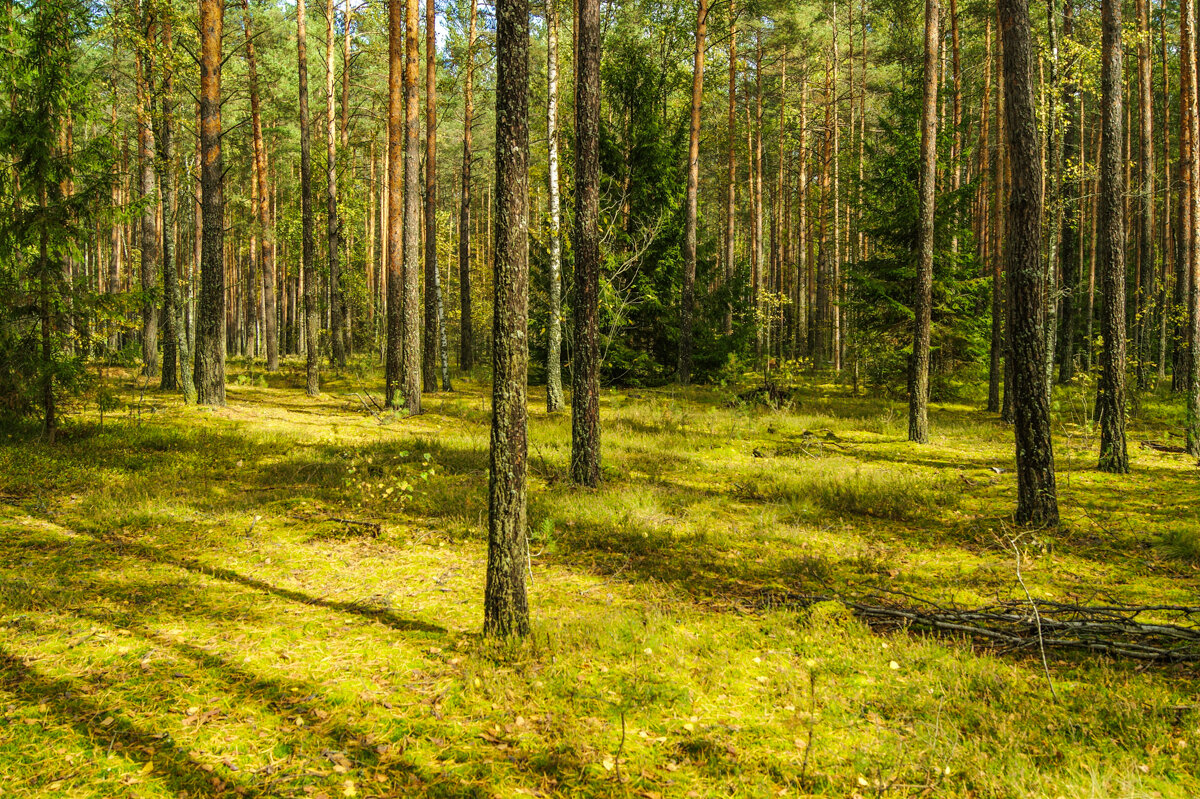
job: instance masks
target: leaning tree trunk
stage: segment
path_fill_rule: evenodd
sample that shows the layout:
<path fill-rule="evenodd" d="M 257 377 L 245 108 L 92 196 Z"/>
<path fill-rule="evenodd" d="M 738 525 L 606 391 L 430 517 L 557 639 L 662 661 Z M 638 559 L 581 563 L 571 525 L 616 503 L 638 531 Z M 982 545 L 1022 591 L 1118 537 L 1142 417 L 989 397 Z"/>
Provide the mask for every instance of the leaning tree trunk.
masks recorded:
<path fill-rule="evenodd" d="M 561 356 L 562 335 L 561 324 L 561 225 L 559 179 L 558 120 L 558 25 L 557 0 L 547 0 L 547 79 L 548 196 L 550 229 L 548 233 L 549 261 L 549 313 L 547 349 L 547 412 L 555 414 L 564 408 Z"/>
<path fill-rule="evenodd" d="M 1102 0 L 1102 138 L 1100 156 L 1099 224 L 1099 253 L 1103 300 L 1101 327 L 1102 344 L 1098 410 L 1101 424 L 1099 469 L 1115 473 L 1128 473 L 1129 466 L 1125 434 L 1125 380 L 1126 362 L 1125 321 L 1125 243 L 1123 147 L 1123 55 L 1121 39 L 1121 8 L 1119 0 Z"/>
<path fill-rule="evenodd" d="M 999 0 L 1000 27 L 1003 40 L 1006 132 L 1011 164 L 1011 181 L 1007 214 L 1007 272 L 1010 286 L 1012 350 L 1012 384 L 1018 487 L 1017 524 L 1057 526 L 1058 518 L 1049 402 L 1046 387 L 1043 276 L 1040 253 L 1042 204 L 1041 169 L 1032 74 L 1033 55 L 1028 0 Z"/>
<path fill-rule="evenodd" d="M 306 336 L 306 392 L 308 396 L 317 396 L 320 390 L 319 371 L 319 326 L 318 280 L 315 263 L 314 220 L 312 196 L 311 137 L 307 65 L 306 0 L 297 0 L 297 40 L 301 158 L 302 232 L 303 290 Z"/>
<path fill-rule="evenodd" d="M 685 210 L 685 229 L 683 249 L 684 267 L 682 284 L 680 318 L 680 338 L 678 360 L 678 376 L 681 384 L 687 385 L 691 378 L 693 339 L 694 290 L 696 266 L 700 120 L 703 86 L 704 52 L 708 7 L 707 0 L 699 0 L 697 18 L 690 118 L 690 129 Z"/>
<path fill-rule="evenodd" d="M 937 176 L 937 125 L 939 18 L 939 0 L 925 0 L 925 43 L 923 105 L 921 125 L 921 159 L 918 191 L 919 211 L 917 247 L 919 261 L 914 286 L 914 331 L 909 384 L 909 440 L 918 443 L 929 443 L 928 412 L 934 243 L 935 196 Z"/>
<path fill-rule="evenodd" d="M 599 185 L 600 57 L 599 0 L 578 0 L 576 21 L 575 172 L 575 212 L 573 245 L 575 253 L 574 342 L 575 354 L 573 371 L 571 480 L 578 485 L 595 486 L 600 483 L 600 460 L 598 307 L 600 262 L 598 225 Z"/>
<path fill-rule="evenodd" d="M 424 392 L 438 391 L 437 374 L 439 335 L 437 314 L 439 285 L 437 255 L 436 184 L 436 17 L 435 0 L 426 0 L 425 32 L 426 36 L 426 127 L 424 225 L 425 232 L 424 253 L 424 311 L 422 379 Z"/>
<path fill-rule="evenodd" d="M 203 228 L 201 251 L 201 292 L 198 312 L 194 374 L 198 403 L 208 405 L 225 405 L 225 324 L 224 224 L 222 191 L 223 167 L 221 148 L 221 52 L 224 6 L 223 0 L 200 0 L 200 36 L 201 42 L 200 73 L 201 154 L 200 173 Z"/>
<path fill-rule="evenodd" d="M 408 413 L 413 416 L 421 411 L 421 366 L 420 261 L 420 130 L 417 80 L 419 69 L 419 2 L 413 0 L 406 5 L 404 87 L 405 91 L 403 237 L 402 358 L 402 391 Z"/>
<path fill-rule="evenodd" d="M 496 211 L 494 273 L 493 387 L 489 495 L 489 552 L 485 601 L 485 633 L 501 636 L 524 636 L 530 631 L 525 576 L 529 564 L 526 524 L 528 342 L 527 337 L 528 286 L 528 106 L 529 0 L 498 0 L 496 7 L 497 28 L 496 125 Z"/>
<path fill-rule="evenodd" d="M 263 287 L 264 324 L 267 370 L 274 373 L 279 367 L 279 355 L 276 302 L 275 248 L 270 211 L 270 194 L 268 188 L 268 159 L 264 142 L 256 56 L 248 0 L 243 0 L 244 28 L 251 106 L 253 157 L 259 188 L 259 204 L 255 210 L 259 224 L 260 248 L 260 263 Z"/>
<path fill-rule="evenodd" d="M 403 0 L 389 0 L 389 70 L 387 210 L 386 323 L 387 328 L 385 362 L 385 401 L 389 408 L 398 409 L 403 403 L 400 395 L 404 395 L 403 322 L 402 201 L 403 165 L 402 82 L 404 66 Z"/>
<path fill-rule="evenodd" d="M 463 154 L 460 186 L 461 192 L 459 219 L 458 262 L 460 299 L 460 341 L 459 364 L 461 370 L 468 371 L 474 367 L 474 344 L 471 301 L 471 202 L 472 132 L 474 117 L 473 93 L 474 55 L 477 30 L 477 12 L 475 0 L 469 0 L 469 29 L 464 81 Z"/>

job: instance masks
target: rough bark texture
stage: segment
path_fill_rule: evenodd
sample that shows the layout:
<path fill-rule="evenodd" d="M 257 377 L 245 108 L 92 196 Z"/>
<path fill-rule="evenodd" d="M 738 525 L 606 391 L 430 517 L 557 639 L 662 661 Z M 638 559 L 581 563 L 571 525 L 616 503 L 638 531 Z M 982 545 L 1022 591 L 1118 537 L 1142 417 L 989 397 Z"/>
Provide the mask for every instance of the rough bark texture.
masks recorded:
<path fill-rule="evenodd" d="M 1075 366 L 1076 316 L 1077 296 L 1080 286 L 1080 229 L 1079 202 L 1081 174 L 1080 149 L 1082 119 L 1077 119 L 1078 103 L 1075 76 L 1073 70 L 1064 75 L 1062 92 L 1064 164 L 1067 171 L 1062 188 L 1062 217 L 1060 258 L 1062 287 L 1059 319 L 1060 327 L 1058 341 L 1059 381 L 1065 383 L 1073 379 Z M 1071 0 L 1064 3 L 1062 37 L 1069 41 L 1073 34 L 1073 9 Z"/>
<path fill-rule="evenodd" d="M 474 117 L 473 90 L 474 68 L 474 54 L 477 31 L 477 12 L 475 1 L 471 0 L 469 12 L 469 25 L 467 61 L 464 71 L 464 98 L 463 153 L 460 187 L 461 193 L 459 216 L 458 260 L 460 299 L 460 336 L 459 365 L 461 370 L 468 371 L 474 367 L 474 344 L 471 296 L 471 202 L 472 132 Z"/>
<path fill-rule="evenodd" d="M 1101 426 L 1100 470 L 1127 474 L 1129 466 L 1125 434 L 1125 382 L 1126 360 L 1125 322 L 1125 243 L 1123 145 L 1122 119 L 1124 98 L 1120 0 L 1102 0 L 1102 140 L 1100 153 L 1099 230 L 1098 246 L 1103 299 L 1101 327 L 1102 345 L 1098 408 Z"/>
<path fill-rule="evenodd" d="M 403 227 L 403 278 L 401 356 L 402 391 L 406 409 L 411 416 L 421 411 L 421 328 L 420 283 L 421 274 L 420 221 L 421 192 L 420 179 L 420 132 L 418 80 L 419 66 L 419 2 L 412 0 L 406 4 L 404 89 L 405 93 Z"/>
<path fill-rule="evenodd" d="M 1195 6 L 1193 0 L 1182 0 L 1181 11 L 1181 98 L 1185 138 L 1181 169 L 1186 186 L 1181 227 L 1184 262 L 1182 272 L 1185 288 L 1180 292 L 1187 305 L 1179 311 L 1186 320 L 1186 346 L 1180 362 L 1186 374 L 1187 412 L 1185 435 L 1188 453 L 1200 457 L 1200 159 L 1196 150 L 1200 145 L 1200 114 L 1197 107 L 1197 88 Z"/>
<path fill-rule="evenodd" d="M 526 389 L 528 365 L 527 313 L 528 299 L 528 98 L 529 0 L 499 0 L 496 6 L 497 30 L 496 175 L 496 210 L 494 274 L 495 295 L 493 329 L 493 386 L 489 496 L 489 553 L 485 599 L 485 633 L 501 636 L 525 636 L 530 630 L 525 578 L 528 562 L 526 519 L 527 433 Z"/>
<path fill-rule="evenodd" d="M 733 335 L 733 309 L 735 270 L 736 209 L 736 183 L 737 179 L 735 147 L 736 123 L 737 28 L 737 13 L 736 0 L 730 0 L 730 20 L 727 133 L 728 137 L 727 166 L 728 173 L 727 184 L 726 231 L 725 252 L 725 289 L 727 296 L 724 314 L 724 330 L 727 335 Z"/>
<path fill-rule="evenodd" d="M 327 152 L 326 175 L 326 198 L 327 246 L 330 310 L 330 337 L 333 362 L 340 367 L 345 366 L 346 356 L 343 328 L 344 304 L 340 276 L 340 223 L 338 213 L 337 156 L 334 55 L 337 43 L 334 32 L 336 11 L 333 0 L 326 0 L 326 78 L 325 85 L 326 107 L 326 148 Z"/>
<path fill-rule="evenodd" d="M 221 150 L 221 50 L 224 8 L 223 0 L 200 0 L 200 32 L 201 46 L 200 69 L 201 160 L 200 169 L 203 224 L 201 258 L 201 291 L 198 311 L 194 376 L 199 404 L 225 405 L 225 298 L 223 198 L 222 193 L 223 165 Z"/>
<path fill-rule="evenodd" d="M 268 371 L 277 371 L 279 364 L 279 353 L 276 306 L 275 242 L 270 210 L 270 192 L 268 188 L 268 160 L 263 133 L 261 107 L 253 30 L 248 0 L 243 0 L 245 42 L 251 104 L 252 136 L 254 163 L 259 189 L 259 203 L 255 211 L 258 217 L 260 244 L 259 262 L 262 272 L 265 346 Z"/>
<path fill-rule="evenodd" d="M 687 184 L 685 206 L 685 228 L 683 248 L 683 271 L 680 316 L 680 336 L 678 360 L 678 377 L 681 384 L 686 385 L 690 382 L 692 365 L 694 294 L 696 266 L 700 120 L 703 87 L 704 53 L 708 7 L 707 0 L 699 0 L 697 14 L 690 119 Z"/>
<path fill-rule="evenodd" d="M 1154 216 L 1155 191 L 1154 186 L 1154 150 L 1152 138 L 1153 105 L 1151 73 L 1152 69 L 1149 6 L 1148 0 L 1137 0 L 1138 30 L 1138 81 L 1139 93 L 1140 151 L 1139 166 L 1141 182 L 1138 201 L 1140 215 L 1139 236 L 1139 250 L 1140 278 L 1137 297 L 1136 364 L 1137 388 L 1142 391 L 1148 387 L 1149 363 L 1153 356 L 1152 339 L 1153 298 L 1155 293 Z"/>
<path fill-rule="evenodd" d="M 403 264 L 402 257 L 403 163 L 404 147 L 402 81 L 404 62 L 403 0 L 389 0 L 389 85 L 388 128 L 386 254 L 386 313 L 387 335 L 385 359 L 385 397 L 388 408 L 399 408 L 403 403 L 401 394 L 405 393 L 403 367 Z"/>
<path fill-rule="evenodd" d="M 561 301 L 561 225 L 559 177 L 558 115 L 558 17 L 556 0 L 547 0 L 547 71 L 548 89 L 547 112 L 548 162 L 548 196 L 550 228 L 548 232 L 549 278 L 549 315 L 547 349 L 547 411 L 554 414 L 564 408 L 561 361 L 562 332 L 561 327 L 562 308 Z"/>
<path fill-rule="evenodd" d="M 1058 517 L 1045 358 L 1044 303 L 1040 252 L 1041 234 L 1041 159 L 1039 150 L 1032 73 L 1033 60 L 1028 0 L 999 0 L 1000 27 L 1003 39 L 1006 131 L 1012 168 L 1008 207 L 1007 270 L 1012 301 L 1010 323 L 1013 342 L 1012 384 L 1018 487 L 1016 523 L 1041 526 L 1057 525 Z"/>
<path fill-rule="evenodd" d="M 178 222 L 178 202 L 174 170 L 174 65 L 173 56 L 164 59 L 160 125 L 158 137 L 160 192 L 164 234 L 163 241 L 162 266 L 164 281 L 164 310 L 167 338 L 173 343 L 174 357 L 167 359 L 168 350 L 164 346 L 164 362 L 162 378 L 162 389 L 178 388 L 177 374 L 181 377 L 184 402 L 195 402 L 195 389 L 190 364 L 190 355 L 184 320 L 184 305 L 182 301 L 176 264 L 175 233 Z M 170 14 L 164 16 L 162 29 L 164 48 L 169 55 L 173 51 L 173 24 Z"/>
<path fill-rule="evenodd" d="M 918 263 L 914 287 L 914 330 L 909 383 L 909 440 L 918 443 L 929 443 L 928 411 L 934 243 L 935 196 L 937 177 L 937 127 L 939 16 L 939 0 L 925 0 L 925 43 L 923 104 L 921 126 L 921 158 L 918 191 L 919 212 L 917 245 Z"/>
<path fill-rule="evenodd" d="M 577 485 L 596 486 L 600 481 L 600 430 L 598 396 L 599 347 L 598 343 L 599 253 L 598 215 L 599 199 L 600 33 L 598 0 L 578 0 L 576 22 L 576 68 L 575 123 L 576 145 L 574 247 L 575 255 L 574 342 L 575 350 L 573 374 L 571 479 Z"/>
<path fill-rule="evenodd" d="M 303 297 L 304 301 L 306 349 L 306 392 L 308 396 L 317 396 L 320 390 L 319 367 L 319 325 L 318 280 L 315 263 L 314 220 L 312 191 L 311 138 L 307 59 L 306 0 L 297 0 L 297 40 L 301 156 L 302 238 Z"/>
<path fill-rule="evenodd" d="M 439 329 L 437 310 L 439 297 L 439 280 L 437 260 L 436 175 L 436 27 L 435 0 L 426 0 L 425 26 L 426 42 L 425 94 L 426 102 L 426 123 L 424 225 L 424 310 L 422 379 L 424 392 L 438 391 L 437 374 Z"/>
<path fill-rule="evenodd" d="M 158 272 L 161 265 L 155 201 L 156 190 L 155 147 L 151 103 L 152 60 L 149 54 L 152 44 L 154 23 L 149 3 L 143 3 L 141 10 L 143 17 L 139 20 L 144 38 L 137 49 L 136 70 L 136 108 L 139 194 L 142 205 L 139 242 L 140 256 L 140 283 L 143 294 L 141 306 L 142 327 L 141 338 L 144 375 L 158 378 L 160 370 L 158 346 Z"/>

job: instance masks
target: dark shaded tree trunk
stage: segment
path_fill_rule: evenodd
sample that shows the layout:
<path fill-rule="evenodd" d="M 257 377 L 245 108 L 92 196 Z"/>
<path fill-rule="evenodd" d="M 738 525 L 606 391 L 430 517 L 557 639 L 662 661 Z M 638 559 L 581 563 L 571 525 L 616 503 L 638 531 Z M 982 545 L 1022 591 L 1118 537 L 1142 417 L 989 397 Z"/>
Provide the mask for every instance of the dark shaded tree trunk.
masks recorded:
<path fill-rule="evenodd" d="M 528 338 L 527 334 L 528 288 L 528 106 L 529 0 L 500 0 L 497 4 L 496 212 L 494 273 L 493 392 L 489 494 L 489 552 L 485 601 L 484 633 L 500 636 L 526 636 L 530 630 L 525 575 L 529 566 L 526 524 Z"/>
<path fill-rule="evenodd" d="M 472 132 L 474 117 L 473 91 L 474 69 L 474 56 L 477 28 L 477 9 L 474 0 L 470 0 L 468 45 L 464 75 L 464 101 L 463 150 L 459 220 L 458 261 L 460 301 L 460 341 L 459 364 L 461 370 L 468 371 L 474 367 L 474 343 L 471 295 L 471 236 Z"/>
<path fill-rule="evenodd" d="M 307 59 L 306 0 L 297 0 L 298 73 L 301 157 L 300 165 L 302 205 L 302 243 L 303 295 L 305 320 L 306 372 L 306 392 L 308 396 L 317 396 L 320 391 L 319 360 L 319 330 L 320 326 L 318 294 L 319 279 L 317 275 L 315 262 L 314 219 L 312 191 L 311 138 Z"/>
<path fill-rule="evenodd" d="M 140 256 L 140 281 L 143 294 L 141 305 L 142 328 L 141 339 L 144 375 L 158 378 L 160 371 L 158 344 L 158 285 L 157 276 L 161 263 L 156 212 L 157 203 L 153 202 L 156 193 L 155 140 L 151 108 L 153 92 L 151 86 L 153 65 L 150 52 L 154 45 L 154 29 L 153 12 L 148 2 L 139 3 L 142 40 L 137 48 L 136 67 L 136 106 L 139 194 L 142 205 L 139 242 Z"/>
<path fill-rule="evenodd" d="M 1140 277 L 1136 306 L 1136 378 L 1138 391 L 1148 388 L 1149 373 L 1148 366 L 1153 353 L 1152 342 L 1153 297 L 1155 293 L 1154 214 L 1155 193 L 1154 184 L 1154 150 L 1152 138 L 1153 103 L 1151 74 L 1152 66 L 1149 0 L 1137 0 L 1138 32 L 1138 72 L 1140 139 L 1140 188 L 1138 203 L 1140 213 L 1139 246 Z"/>
<path fill-rule="evenodd" d="M 598 222 L 599 200 L 600 48 L 599 0 L 578 0 L 576 22 L 575 107 L 575 211 L 573 248 L 575 256 L 574 339 L 575 350 L 573 371 L 571 480 L 578 485 L 595 486 L 600 483 L 600 458 L 598 309 L 600 260 Z"/>
<path fill-rule="evenodd" d="M 1063 158 L 1067 173 L 1062 186 L 1062 220 L 1060 257 L 1062 286 L 1059 320 L 1058 350 L 1059 382 L 1065 383 L 1073 379 L 1075 366 L 1075 340 L 1077 336 L 1076 307 L 1080 285 L 1080 244 L 1082 219 L 1079 212 L 1080 182 L 1082 178 L 1081 147 L 1081 119 L 1077 119 L 1078 103 L 1077 97 L 1078 87 L 1075 68 L 1064 73 L 1062 92 L 1063 124 Z M 1069 42 L 1073 34 L 1073 13 L 1072 0 L 1065 0 L 1063 11 L 1062 37 Z"/>
<path fill-rule="evenodd" d="M 221 149 L 221 76 L 224 3 L 220 0 L 200 0 L 200 37 L 201 41 L 200 74 L 201 156 L 200 171 L 203 235 L 201 253 L 201 292 L 198 311 L 194 376 L 198 403 L 208 405 L 225 405 L 225 266 L 224 262 L 223 165 Z"/>
<path fill-rule="evenodd" d="M 402 86 L 404 70 L 404 57 L 403 0 L 389 0 L 389 72 L 387 210 L 386 234 L 387 240 L 386 294 L 387 302 L 386 322 L 387 330 L 385 353 L 385 398 L 387 406 L 394 409 L 401 407 L 405 393 L 403 300 L 404 284 L 403 261 L 403 171 L 404 139 Z"/>
<path fill-rule="evenodd" d="M 437 311 L 439 288 L 437 255 L 436 178 L 436 37 L 436 17 L 435 0 L 426 0 L 425 28 L 426 38 L 426 124 L 424 226 L 424 313 L 422 378 L 424 392 L 438 391 L 437 375 L 439 331 Z"/>
<path fill-rule="evenodd" d="M 689 133 L 688 168 L 685 207 L 685 229 L 683 247 L 683 272 L 680 314 L 680 337 L 678 359 L 678 379 L 682 385 L 690 384 L 692 367 L 694 298 L 696 266 L 699 165 L 700 114 L 702 102 L 705 42 L 708 8 L 707 0 L 699 0 L 697 13 Z"/>
<path fill-rule="evenodd" d="M 1041 187 L 1041 167 L 1032 74 L 1033 56 L 1028 0 L 998 0 L 1003 49 L 1006 131 L 1012 167 L 1008 206 L 1007 270 L 1011 295 L 1012 384 L 1018 487 L 1018 501 L 1015 519 L 1019 525 L 1057 526 L 1058 516 L 1045 357 L 1043 274 L 1040 257 L 1042 200 Z"/>
<path fill-rule="evenodd" d="M 918 262 L 914 288 L 914 329 L 909 381 L 909 440 L 918 443 L 929 443 L 928 412 L 934 243 L 935 196 L 937 177 L 937 110 L 938 88 L 939 7 L 938 0 L 926 0 L 923 104 L 921 124 L 920 174 L 918 180 L 919 211 L 917 245 Z"/>
<path fill-rule="evenodd" d="M 737 63 L 737 12 L 736 0 L 730 0 L 730 21 L 729 59 L 728 82 L 728 111 L 727 128 L 728 140 L 727 163 L 728 174 L 727 183 L 726 232 L 724 274 L 727 297 L 724 315 L 724 330 L 727 336 L 733 333 L 733 308 L 735 272 L 736 208 L 736 183 L 737 179 L 735 143 L 736 129 L 736 85 Z"/>
<path fill-rule="evenodd" d="M 1124 130 L 1122 124 L 1124 97 L 1120 0 L 1102 0 L 1102 139 L 1100 152 L 1099 235 L 1098 243 L 1103 300 L 1101 327 L 1102 344 L 1098 407 L 1101 429 L 1099 469 L 1115 473 L 1128 473 L 1129 466 L 1125 434 L 1125 382 L 1126 360 L 1125 322 L 1125 263 L 1124 174 L 1122 160 Z"/>

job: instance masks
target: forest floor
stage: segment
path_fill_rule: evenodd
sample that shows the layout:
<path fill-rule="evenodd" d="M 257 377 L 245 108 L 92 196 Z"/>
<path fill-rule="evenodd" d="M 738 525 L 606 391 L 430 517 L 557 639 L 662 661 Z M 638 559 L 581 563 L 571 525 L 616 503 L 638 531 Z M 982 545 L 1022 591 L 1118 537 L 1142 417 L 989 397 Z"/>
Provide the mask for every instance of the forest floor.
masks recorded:
<path fill-rule="evenodd" d="M 94 403 L 78 406 L 61 442 L 43 446 L 32 427 L 0 434 L 0 797 L 67 797 L 710 797 L 745 796 L 1180 797 L 1200 795 L 1200 698 L 1196 670 L 1051 651 L 1048 664 L 1056 702 L 1036 652 L 1004 655 L 964 640 L 869 628 L 832 602 L 799 608 L 795 596 L 887 588 L 964 605 L 1024 597 L 1015 564 L 1035 597 L 1088 601 L 1197 603 L 1200 499 L 1195 459 L 1138 447 L 1178 429 L 1178 401 L 1147 395 L 1131 427 L 1132 475 L 1099 474 L 1083 389 L 1056 394 L 1056 450 L 1064 527 L 1053 533 L 1018 533 L 1007 522 L 1015 503 L 1012 431 L 974 404 L 936 404 L 930 446 L 908 445 L 903 402 L 851 396 L 848 387 L 809 380 L 784 411 L 757 407 L 717 388 L 603 391 L 604 485 L 594 492 L 569 486 L 570 416 L 546 416 L 540 389 L 531 390 L 529 525 L 534 633 L 525 645 L 499 644 L 480 637 L 485 566 L 489 422 L 486 386 L 461 379 L 454 393 L 426 395 L 423 415 L 409 419 L 366 410 L 382 391 L 379 374 L 330 376 L 319 400 L 304 397 L 302 365 L 289 362 L 277 376 L 234 374 L 225 409 L 186 407 L 126 372 L 109 373 L 121 408 L 100 423 Z"/>

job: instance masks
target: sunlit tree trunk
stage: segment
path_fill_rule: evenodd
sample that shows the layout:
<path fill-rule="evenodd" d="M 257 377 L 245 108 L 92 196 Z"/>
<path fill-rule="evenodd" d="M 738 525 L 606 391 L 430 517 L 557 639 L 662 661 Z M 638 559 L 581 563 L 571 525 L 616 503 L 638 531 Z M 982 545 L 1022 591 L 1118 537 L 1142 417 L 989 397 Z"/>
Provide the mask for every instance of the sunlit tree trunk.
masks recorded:
<path fill-rule="evenodd" d="M 136 48 L 136 75 L 135 79 L 139 193 L 142 206 L 140 221 L 140 281 L 143 294 L 141 305 L 141 339 L 144 374 L 150 377 L 159 377 L 157 275 L 161 265 L 156 213 L 155 139 L 151 108 L 153 91 L 151 87 L 153 63 L 150 53 L 154 45 L 154 14 L 149 2 L 143 1 L 134 7 L 138 8 L 141 39 Z"/>
<path fill-rule="evenodd" d="M 319 327 L 318 280 L 315 261 L 314 222 L 312 190 L 311 133 L 309 106 L 306 18 L 306 0 L 297 0 L 297 44 L 301 154 L 300 165 L 300 176 L 302 203 L 302 267 L 306 360 L 306 392 L 308 396 L 317 396 L 320 390 L 319 369 Z"/>
<path fill-rule="evenodd" d="M 426 0 L 425 27 L 426 126 L 424 224 L 424 317 L 422 355 L 422 371 L 423 391 L 437 392 L 438 336 L 437 304 L 439 289 L 437 250 L 436 187 L 437 183 L 436 168 L 437 159 L 436 150 L 436 10 L 434 0 Z"/>
<path fill-rule="evenodd" d="M 403 398 L 409 415 L 420 414 L 422 381 L 420 283 L 421 272 L 420 225 L 420 133 L 418 79 L 419 65 L 419 2 L 412 0 L 406 4 L 405 37 L 404 99 L 405 103 L 404 127 L 403 259 L 402 334 L 401 365 Z"/>
<path fill-rule="evenodd" d="M 259 261 L 262 271 L 264 332 L 267 366 L 268 371 L 278 370 L 279 354 L 276 314 L 275 269 L 275 247 L 270 209 L 270 194 L 268 188 L 268 161 L 263 134 L 259 85 L 253 33 L 248 0 L 243 0 L 244 28 L 251 106 L 253 154 L 259 189 L 259 203 L 255 210 L 259 223 L 261 240 Z"/>
<path fill-rule="evenodd" d="M 198 311 L 194 376 L 199 404 L 225 405 L 225 274 L 224 259 L 223 168 L 221 145 L 221 53 L 224 7 L 222 0 L 200 0 L 200 135 L 201 153 L 200 174 L 203 222 L 201 269 L 201 293 Z"/>
<path fill-rule="evenodd" d="M 1186 252 L 1184 272 L 1186 279 L 1187 350 L 1185 355 L 1187 406 L 1186 429 L 1186 446 L 1190 454 L 1200 457 L 1200 270 L 1200 161 L 1196 150 L 1200 145 L 1200 111 L 1197 107 L 1197 89 L 1195 7 L 1193 0 L 1183 0 L 1180 11 L 1181 91 L 1184 124 L 1187 136 L 1183 147 L 1182 170 L 1186 186 L 1185 209 L 1182 231 Z"/>
<path fill-rule="evenodd" d="M 917 275 L 914 284 L 914 331 L 909 384 L 909 440 L 918 443 L 929 443 L 928 411 L 934 243 L 935 196 L 937 177 L 937 102 L 938 98 L 937 63 L 939 36 L 939 0 L 926 0 L 923 104 L 921 124 L 921 146 L 918 188 Z"/>
<path fill-rule="evenodd" d="M 733 334 L 733 304 L 734 296 L 736 237 L 736 184 L 737 180 L 735 143 L 736 133 L 736 85 L 737 63 L 737 12 L 736 0 L 730 0 L 730 22 L 727 131 L 728 137 L 727 166 L 728 173 L 727 185 L 725 260 L 725 290 L 727 294 L 724 315 L 724 330 L 727 336 Z"/>
<path fill-rule="evenodd" d="M 1154 264 L 1154 205 L 1155 201 L 1153 129 L 1152 60 L 1149 0 L 1137 0 L 1138 32 L 1138 66 L 1140 145 L 1140 190 L 1138 200 L 1140 215 L 1139 238 L 1139 258 L 1141 270 L 1136 306 L 1136 376 L 1138 391 L 1148 388 L 1148 362 L 1152 356 L 1151 339 L 1156 272 Z"/>
<path fill-rule="evenodd" d="M 402 91 L 405 64 L 404 15 L 404 0 L 389 0 L 389 79 L 386 237 L 386 321 L 387 331 L 385 353 L 385 400 L 388 408 L 399 408 L 404 404 L 405 380 L 403 303 L 404 299 L 403 242 L 403 220 L 404 102 Z"/>
<path fill-rule="evenodd" d="M 332 349 L 332 360 L 339 367 L 344 367 L 346 362 L 345 344 L 343 334 L 343 320 L 344 304 L 340 273 L 340 261 L 341 233 L 338 206 L 337 163 L 337 121 L 335 101 L 335 66 L 334 55 L 336 50 L 335 25 L 336 12 L 334 0 L 326 0 L 326 74 L 325 87 L 326 109 L 326 190 L 327 252 L 330 307 L 330 338 Z"/>
<path fill-rule="evenodd" d="M 685 209 L 685 227 L 683 247 L 683 272 L 680 315 L 680 337 L 678 359 L 678 379 L 682 385 L 690 384 L 692 364 L 694 295 L 696 267 L 699 165 L 700 117 L 702 100 L 705 42 L 708 8 L 707 0 L 699 0 L 697 14 L 690 115 L 688 163 Z M 761 82 L 760 84 L 759 110 L 761 123 Z M 759 198 L 759 212 L 761 215 L 761 198 Z M 761 124 L 759 145 L 761 154 Z"/>
<path fill-rule="evenodd" d="M 554 414 L 564 408 L 561 355 L 562 336 L 561 323 L 562 312 L 561 295 L 562 284 L 561 265 L 561 223 L 559 181 L 558 104 L 558 23 L 557 0 L 547 0 L 547 75 L 548 83 L 547 106 L 548 168 L 547 174 L 550 228 L 548 232 L 549 266 L 549 313 L 547 349 L 547 411 Z"/>
<path fill-rule="evenodd" d="M 471 295 L 471 236 L 472 134 L 474 115 L 473 95 L 474 59 L 477 25 L 477 9 L 474 0 L 469 0 L 469 32 L 465 67 L 463 71 L 464 91 L 463 150 L 460 187 L 461 193 L 459 213 L 458 263 L 460 302 L 460 337 L 459 368 L 465 372 L 474 367 L 474 344 Z"/>

